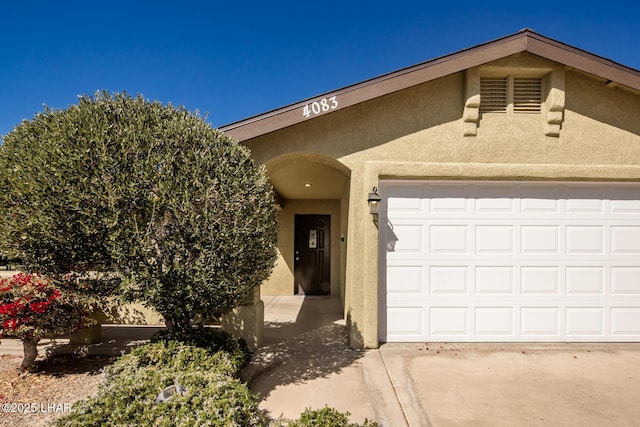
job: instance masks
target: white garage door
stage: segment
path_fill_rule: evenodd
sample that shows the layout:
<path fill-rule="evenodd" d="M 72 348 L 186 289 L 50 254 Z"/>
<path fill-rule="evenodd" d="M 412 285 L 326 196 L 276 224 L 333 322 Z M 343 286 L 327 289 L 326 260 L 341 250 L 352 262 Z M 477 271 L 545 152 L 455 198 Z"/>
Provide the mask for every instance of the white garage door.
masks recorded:
<path fill-rule="evenodd" d="M 380 218 L 380 264 L 381 296 L 380 341 L 397 342 L 438 341 L 463 342 L 551 341 L 618 342 L 640 341 L 640 188 L 639 184 L 434 181 L 382 181 L 380 191 L 383 201 Z"/>

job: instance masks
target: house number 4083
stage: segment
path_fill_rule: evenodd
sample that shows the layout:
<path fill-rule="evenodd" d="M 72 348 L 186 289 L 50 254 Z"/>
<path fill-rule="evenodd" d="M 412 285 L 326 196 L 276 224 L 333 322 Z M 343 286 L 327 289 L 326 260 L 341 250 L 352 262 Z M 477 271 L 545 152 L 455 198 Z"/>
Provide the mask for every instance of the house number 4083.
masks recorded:
<path fill-rule="evenodd" d="M 303 108 L 303 115 L 306 119 L 313 115 L 317 115 L 328 112 L 334 110 L 338 107 L 338 102 L 336 96 L 331 96 L 331 97 L 312 102 L 311 104 L 306 104 Z"/>

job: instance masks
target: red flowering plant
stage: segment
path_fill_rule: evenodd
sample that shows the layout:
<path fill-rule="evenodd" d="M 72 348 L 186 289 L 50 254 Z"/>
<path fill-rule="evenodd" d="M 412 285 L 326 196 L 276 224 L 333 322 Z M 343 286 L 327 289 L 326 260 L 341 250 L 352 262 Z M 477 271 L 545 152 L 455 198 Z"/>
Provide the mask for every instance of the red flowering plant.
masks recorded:
<path fill-rule="evenodd" d="M 96 322 L 89 317 L 93 307 L 88 300 L 73 291 L 72 283 L 75 279 L 70 276 L 55 281 L 51 279 L 38 275 L 20 273 L 10 277 L 0 280 L 0 336 L 10 336 L 22 338 L 25 355 L 22 364 L 22 369 L 27 370 L 32 369 L 37 355 L 37 344 L 40 338 L 61 335 L 68 335 Z"/>

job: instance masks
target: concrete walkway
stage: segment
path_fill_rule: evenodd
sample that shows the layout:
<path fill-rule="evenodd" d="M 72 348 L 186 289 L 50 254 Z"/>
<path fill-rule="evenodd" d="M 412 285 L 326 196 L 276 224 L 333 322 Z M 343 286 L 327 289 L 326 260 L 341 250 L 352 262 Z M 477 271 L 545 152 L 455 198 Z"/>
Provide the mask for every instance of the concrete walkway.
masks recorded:
<path fill-rule="evenodd" d="M 257 352 L 249 367 L 243 373 L 253 391 L 259 394 L 261 408 L 267 410 L 273 418 L 282 415 L 289 418 L 296 418 L 308 407 L 320 409 L 326 405 L 352 414 L 351 421 L 362 422 L 366 418 L 376 421 L 385 426 L 407 426 L 405 418 L 388 375 L 380 351 L 353 350 L 347 346 L 345 325 L 339 299 L 329 297 L 293 296 L 289 297 L 262 297 L 265 304 L 265 343 Z"/>

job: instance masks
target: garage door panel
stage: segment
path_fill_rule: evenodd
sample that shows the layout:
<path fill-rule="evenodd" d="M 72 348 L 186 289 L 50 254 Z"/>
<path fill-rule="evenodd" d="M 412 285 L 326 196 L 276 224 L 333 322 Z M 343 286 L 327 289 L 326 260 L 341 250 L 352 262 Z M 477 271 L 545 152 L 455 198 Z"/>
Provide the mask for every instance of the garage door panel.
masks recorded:
<path fill-rule="evenodd" d="M 559 267 L 555 266 L 524 266 L 520 269 L 521 275 L 521 292 L 523 295 L 534 294 L 538 295 L 543 294 L 552 295 L 556 295 L 560 293 L 560 285 L 559 281 L 560 271 Z"/>
<path fill-rule="evenodd" d="M 640 308 L 636 307 L 613 307 L 611 310 L 611 334 L 615 336 L 631 335 L 635 336 L 640 334 Z"/>
<path fill-rule="evenodd" d="M 610 195 L 611 200 L 610 209 L 612 213 L 623 214 L 640 214 L 640 200 L 638 196 L 638 189 L 628 186 L 615 186 L 611 188 Z"/>
<path fill-rule="evenodd" d="M 560 251 L 559 226 L 551 226 L 523 225 L 521 228 L 521 252 L 527 254 L 558 254 Z"/>
<path fill-rule="evenodd" d="M 558 337 L 560 328 L 558 322 L 559 320 L 559 309 L 556 307 L 522 307 L 520 311 L 521 325 L 521 335 L 526 336 L 537 336 Z"/>
<path fill-rule="evenodd" d="M 640 341 L 640 184 L 578 183 L 512 183 L 425 181 L 421 182 L 383 181 L 380 186 L 383 199 L 380 226 L 381 267 L 383 274 L 385 328 L 381 328 L 383 341 L 449 341 L 453 342 L 496 341 L 626 341 Z"/>
<path fill-rule="evenodd" d="M 508 213 L 512 213 L 516 211 L 515 206 L 515 202 L 508 194 L 510 190 L 509 186 L 491 185 L 484 185 L 480 184 L 475 187 L 474 191 L 475 197 L 471 200 L 475 200 L 475 211 L 482 213 L 491 213 L 503 215 Z"/>
<path fill-rule="evenodd" d="M 640 226 L 611 226 L 611 251 L 614 253 L 629 253 L 640 254 Z"/>
<path fill-rule="evenodd" d="M 388 242 L 390 243 L 390 248 L 392 252 L 422 254 L 425 252 L 424 237 L 424 232 L 425 226 L 414 224 L 397 224 L 390 230 Z"/>
<path fill-rule="evenodd" d="M 568 295 L 603 295 L 605 291 L 604 287 L 605 283 L 605 271 L 604 267 L 596 266 L 567 266 L 565 271 L 566 283 L 566 291 Z"/>
<path fill-rule="evenodd" d="M 611 267 L 611 293 L 615 295 L 640 295 L 640 267 Z"/>
<path fill-rule="evenodd" d="M 605 332 L 605 325 L 604 320 L 605 312 L 603 308 L 599 307 L 567 307 L 565 314 L 566 334 L 568 337 L 575 336 L 580 336 L 603 337 Z"/>
<path fill-rule="evenodd" d="M 565 212 L 572 214 L 586 214 L 590 215 L 594 214 L 603 213 L 607 210 L 608 201 L 606 201 L 604 187 L 596 185 L 582 186 L 563 186 L 562 194 L 566 194 L 565 205 Z"/>
<path fill-rule="evenodd" d="M 514 226 L 510 225 L 477 225 L 475 228 L 475 243 L 476 253 L 496 253 L 509 254 L 513 252 L 515 247 L 514 236 Z"/>
<path fill-rule="evenodd" d="M 515 268 L 511 266 L 479 266 L 475 268 L 475 293 L 481 295 L 513 295 L 515 291 L 514 272 Z"/>
<path fill-rule="evenodd" d="M 513 337 L 515 329 L 515 316 L 513 307 L 475 307 L 475 319 L 476 335 L 482 337 L 492 337 L 499 336 L 503 339 L 509 336 Z"/>
<path fill-rule="evenodd" d="M 468 272 L 469 268 L 465 266 L 431 266 L 430 268 L 429 293 L 433 295 L 443 295 L 466 294 L 469 292 L 469 284 L 468 280 L 469 276 Z"/>
<path fill-rule="evenodd" d="M 568 254 L 580 254 L 585 253 L 600 254 L 604 253 L 604 226 L 566 226 L 566 250 Z"/>
<path fill-rule="evenodd" d="M 555 196 L 554 191 L 547 186 L 529 186 L 525 185 L 520 193 L 520 211 L 524 213 L 545 214 L 556 214 L 560 212 L 561 208 L 561 203 Z"/>
<path fill-rule="evenodd" d="M 467 322 L 469 307 L 433 307 L 430 309 L 429 324 L 429 332 L 432 337 L 440 337 L 447 338 L 453 336 L 468 336 L 468 320 Z"/>
<path fill-rule="evenodd" d="M 386 199 L 386 204 L 387 208 L 390 213 L 407 212 L 411 212 L 413 213 L 423 211 L 423 200 L 422 185 L 402 185 L 400 186 L 392 186 L 388 188 L 389 194 L 393 194 L 393 196 Z"/>
<path fill-rule="evenodd" d="M 401 307 L 391 307 L 387 309 L 387 334 L 411 340 L 420 340 L 424 335 L 423 323 L 424 309 L 423 307 L 399 306 Z"/>
<path fill-rule="evenodd" d="M 468 232 L 469 226 L 457 224 L 450 225 L 434 225 L 429 228 L 430 236 L 430 250 L 432 253 L 463 254 L 469 252 Z"/>
<path fill-rule="evenodd" d="M 388 266 L 387 271 L 387 290 L 389 294 L 409 294 L 418 295 L 423 293 L 424 289 L 424 267 L 412 265 L 403 265 L 401 266 Z"/>
<path fill-rule="evenodd" d="M 468 213 L 470 210 L 470 204 L 468 198 L 468 186 L 456 184 L 444 184 L 440 185 L 436 184 L 434 185 L 429 185 L 426 190 L 429 195 L 429 212 L 439 214 L 453 214 Z"/>

